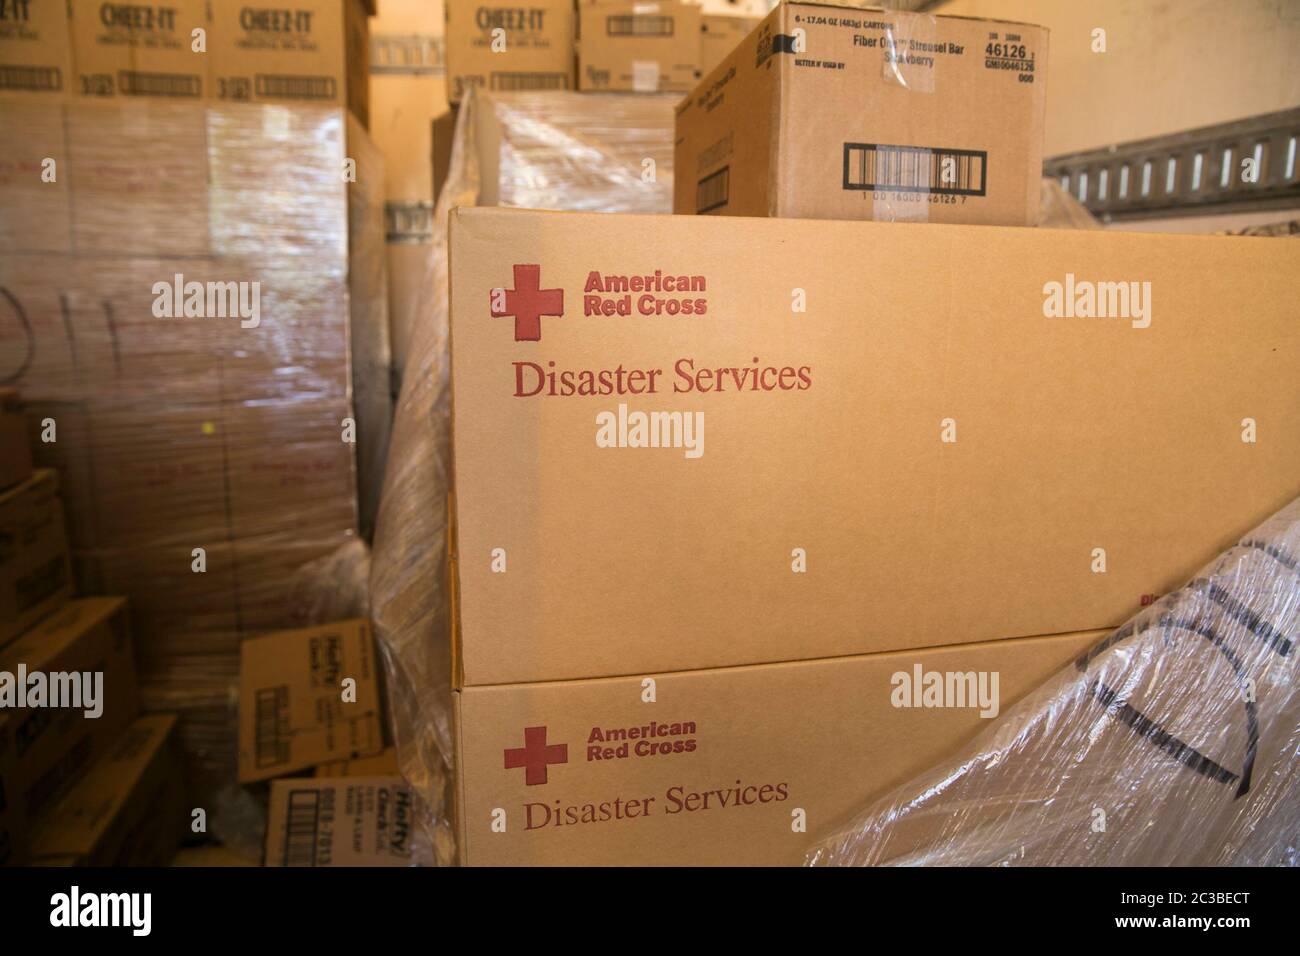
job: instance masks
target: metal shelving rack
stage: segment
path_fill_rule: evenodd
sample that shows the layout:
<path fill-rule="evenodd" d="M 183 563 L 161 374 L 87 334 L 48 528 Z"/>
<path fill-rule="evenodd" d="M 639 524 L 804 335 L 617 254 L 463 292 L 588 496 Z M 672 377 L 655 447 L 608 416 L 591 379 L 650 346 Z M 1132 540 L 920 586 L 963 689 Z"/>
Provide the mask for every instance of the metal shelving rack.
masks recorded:
<path fill-rule="evenodd" d="M 1044 163 L 1044 175 L 1056 179 L 1096 217 L 1105 221 L 1249 211 L 1300 206 L 1300 156 L 1297 151 L 1300 134 L 1300 108 L 1052 158 Z M 1254 181 L 1245 178 L 1243 160 L 1252 160 L 1256 174 Z"/>

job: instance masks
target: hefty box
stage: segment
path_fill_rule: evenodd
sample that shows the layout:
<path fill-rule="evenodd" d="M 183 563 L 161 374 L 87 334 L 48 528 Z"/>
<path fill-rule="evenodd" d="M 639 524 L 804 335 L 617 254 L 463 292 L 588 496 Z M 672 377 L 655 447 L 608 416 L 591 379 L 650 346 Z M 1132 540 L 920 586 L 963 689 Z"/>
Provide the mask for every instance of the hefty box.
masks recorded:
<path fill-rule="evenodd" d="M 634 0 L 603 1 L 580 4 L 578 29 L 579 89 L 583 91 L 656 92 L 688 92 L 698 81 L 701 50 L 701 12 L 698 6 L 666 0 L 662 2 L 638 2 Z"/>
<path fill-rule="evenodd" d="M 32 475 L 32 462 L 25 408 L 18 392 L 14 389 L 0 388 L 0 491 L 26 480 Z"/>
<path fill-rule="evenodd" d="M 923 771 L 982 730 L 984 724 L 1105 636 L 1105 631 L 860 657 L 558 683 L 473 687 L 455 693 L 458 841 L 463 862 L 472 865 L 791 865 L 800 863 L 813 838 L 876 795 Z"/>
<path fill-rule="evenodd" d="M 191 819 L 185 803 L 182 765 L 174 732 L 178 720 L 174 715 L 154 714 L 139 717 L 39 821 L 32 838 L 32 862 L 47 866 L 165 866 L 172 860 Z"/>
<path fill-rule="evenodd" d="M 676 213 L 807 218 L 1030 225 L 1037 222 L 1042 161 L 1048 33 L 1044 28 L 1023 24 L 792 2 L 781 4 L 677 106 L 674 205 Z"/>
<path fill-rule="evenodd" d="M 359 619 L 311 628 L 281 632 L 242 642 L 240 648 L 239 779 L 246 782 L 271 778 L 326 762 L 376 754 L 383 750 L 379 695 L 373 643 L 368 622 Z"/>
<path fill-rule="evenodd" d="M 65 94 L 68 90 L 72 75 L 71 43 L 68 27 L 67 0 L 0 0 L 0 93 L 43 94 Z"/>
<path fill-rule="evenodd" d="M 139 707 L 126 604 L 122 598 L 87 598 L 74 601 L 0 651 L 0 787 L 9 813 L 23 826 L 45 811 L 71 784 L 136 718 Z"/>
<path fill-rule="evenodd" d="M 469 89 L 498 91 L 573 90 L 575 18 L 573 0 L 525 0 L 521 3 L 485 2 L 481 0 L 445 0 L 445 48 L 448 100 L 457 105 Z"/>
<path fill-rule="evenodd" d="M 0 646 L 15 638 L 69 600 L 72 592 L 72 575 L 57 472 L 42 468 L 22 482 L 0 492 Z"/>
<path fill-rule="evenodd" d="M 1167 592 L 1300 492 L 1300 330 L 1292 304 L 1300 263 L 1291 245 L 1241 238 L 987 227 L 460 209 L 451 213 L 451 302 L 457 663 L 463 685 L 565 680 L 851 655 L 1118 626 L 1154 595 Z"/>
<path fill-rule="evenodd" d="M 700 66 L 702 74 L 709 73 L 730 54 L 733 49 L 761 22 L 761 18 L 731 15 L 704 14 L 701 18 Z"/>
<path fill-rule="evenodd" d="M 399 776 L 351 776 L 339 779 L 305 778 L 272 781 L 271 786 L 264 865 L 271 867 L 378 867 L 411 865 L 413 821 L 410 789 Z"/>
<path fill-rule="evenodd" d="M 208 0 L 169 0 L 165 3 L 107 2 L 103 0 L 69 0 L 75 82 L 74 93 L 97 97 L 145 97 L 194 101 L 209 96 L 209 45 L 206 36 L 201 43 L 195 31 L 209 31 Z"/>
<path fill-rule="evenodd" d="M 367 127 L 369 114 L 368 56 L 369 46 L 368 4 L 362 0 L 296 0 L 284 5 L 225 2 L 212 5 L 211 51 L 214 98 L 236 101 L 345 106 Z"/>

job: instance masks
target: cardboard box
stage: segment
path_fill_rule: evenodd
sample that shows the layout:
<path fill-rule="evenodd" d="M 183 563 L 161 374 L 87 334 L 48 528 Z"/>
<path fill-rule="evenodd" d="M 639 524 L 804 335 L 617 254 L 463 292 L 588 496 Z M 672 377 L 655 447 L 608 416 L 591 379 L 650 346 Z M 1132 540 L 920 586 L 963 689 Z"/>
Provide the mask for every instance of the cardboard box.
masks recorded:
<path fill-rule="evenodd" d="M 92 702 L 86 697 L 84 679 L 76 684 L 82 706 L 26 706 L 0 710 L 0 787 L 8 810 L 23 828 L 45 811 L 100 754 L 104 753 L 137 716 L 139 705 L 125 600 L 105 597 L 77 599 L 0 651 L 0 674 L 6 674 L 12 694 L 24 685 L 34 694 L 37 674 L 45 675 L 47 703 L 55 692 L 54 674 L 90 675 Z M 60 693 L 74 693 L 71 681 L 59 681 Z M 87 709 L 100 713 L 98 717 L 87 716 Z"/>
<path fill-rule="evenodd" d="M 57 473 L 47 468 L 32 474 L 27 480 L 0 492 L 0 646 L 12 640 L 66 602 L 72 595 L 72 575 Z"/>
<path fill-rule="evenodd" d="M 1153 595 L 1168 592 L 1300 492 L 1300 391 L 1294 387 L 1300 332 L 1290 305 L 1300 262 L 1287 242 L 1096 231 L 463 209 L 452 212 L 450 240 L 455 552 L 460 682 L 473 685 L 639 674 L 845 655 L 1118 626 Z"/>
<path fill-rule="evenodd" d="M 469 88 L 498 91 L 565 90 L 574 88 L 574 50 L 575 18 L 572 0 L 526 0 L 525 4 L 463 0 L 446 0 L 445 49 L 449 103 L 458 104 Z"/>
<path fill-rule="evenodd" d="M 0 93 L 41 94 L 61 95 L 67 92 L 72 75 L 71 45 L 67 19 L 66 0 L 4 0 L 0 5 Z"/>
<path fill-rule="evenodd" d="M 383 747 L 379 697 L 373 644 L 368 622 L 360 619 L 312 628 L 281 632 L 246 641 L 241 646 L 239 779 L 246 782 L 271 778 L 326 762 L 378 753 Z M 353 699 L 345 700 L 344 680 L 355 680 Z"/>
<path fill-rule="evenodd" d="M 674 207 L 676 213 L 1024 225 L 1036 224 L 1042 162 L 1048 32 L 1030 25 L 802 3 L 782 3 L 719 64 L 677 108 Z"/>
<path fill-rule="evenodd" d="M 396 748 L 388 747 L 377 754 L 346 760 L 332 761 L 318 765 L 315 769 L 315 777 L 400 776 Z"/>
<path fill-rule="evenodd" d="M 611 2 L 585 3 L 579 5 L 579 87 L 580 91 L 687 92 L 698 82 L 701 51 L 701 12 L 698 6 L 666 0 L 643 2 L 636 0 L 615 0 Z"/>
<path fill-rule="evenodd" d="M 211 49 L 214 98 L 237 101 L 346 106 L 364 126 L 369 126 L 369 27 L 367 9 L 361 0 L 296 0 L 292 5 L 256 7 L 235 3 L 215 3 L 212 9 Z"/>
<path fill-rule="evenodd" d="M 96 97 L 141 97 L 195 101 L 209 96 L 209 65 L 212 47 L 209 35 L 207 52 L 195 51 L 194 30 L 203 29 L 211 33 L 207 0 L 170 0 L 163 4 L 105 2 L 101 0 L 69 0 L 73 61 L 75 72 L 75 94 Z"/>
<path fill-rule="evenodd" d="M 184 799 L 182 768 L 174 734 L 177 720 L 173 714 L 154 714 L 137 718 L 115 743 L 38 822 L 32 841 L 32 860 L 39 865 L 104 866 L 165 866 L 171 861 L 191 820 Z"/>
<path fill-rule="evenodd" d="M 335 779 L 312 778 L 276 780 L 272 782 L 267 829 L 265 866 L 364 867 L 411 865 L 411 837 L 413 826 L 410 792 L 401 778 L 388 776 Z"/>
<path fill-rule="evenodd" d="M 465 688 L 455 695 L 458 825 L 463 862 L 476 865 L 798 865 L 814 837 L 874 796 L 928 768 L 981 730 L 989 720 L 1105 636 L 1105 631 L 880 655 L 655 675 L 651 703 L 641 676 L 558 683 Z"/>
<path fill-rule="evenodd" d="M 25 408 L 18 392 L 14 389 L 0 388 L 0 491 L 29 479 L 32 473 L 32 461 Z"/>
<path fill-rule="evenodd" d="M 0 787 L 0 867 L 7 866 L 24 865 L 28 863 L 30 855 L 28 826 L 26 820 L 20 817 L 11 799 Z"/>
<path fill-rule="evenodd" d="M 730 54 L 733 49 L 761 22 L 761 17 L 704 14 L 701 19 L 701 35 L 700 70 L 702 75 L 707 75 Z"/>

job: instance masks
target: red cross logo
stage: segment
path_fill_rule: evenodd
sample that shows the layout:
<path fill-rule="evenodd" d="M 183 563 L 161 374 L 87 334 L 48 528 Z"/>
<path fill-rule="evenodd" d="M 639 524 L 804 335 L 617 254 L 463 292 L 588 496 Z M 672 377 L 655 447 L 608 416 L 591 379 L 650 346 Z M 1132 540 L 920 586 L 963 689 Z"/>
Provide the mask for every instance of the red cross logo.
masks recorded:
<path fill-rule="evenodd" d="M 563 316 L 563 289 L 540 289 L 540 265 L 517 265 L 513 267 L 515 289 L 511 290 L 493 289 L 491 295 L 491 315 L 495 317 L 513 316 L 515 320 L 515 341 L 539 341 L 541 333 L 540 316 Z"/>
<path fill-rule="evenodd" d="M 508 748 L 504 751 L 505 769 L 525 767 L 525 783 L 530 786 L 544 784 L 548 781 L 547 765 L 567 763 L 567 744 L 548 745 L 546 741 L 547 727 L 526 727 L 524 733 L 525 745 L 521 748 Z"/>

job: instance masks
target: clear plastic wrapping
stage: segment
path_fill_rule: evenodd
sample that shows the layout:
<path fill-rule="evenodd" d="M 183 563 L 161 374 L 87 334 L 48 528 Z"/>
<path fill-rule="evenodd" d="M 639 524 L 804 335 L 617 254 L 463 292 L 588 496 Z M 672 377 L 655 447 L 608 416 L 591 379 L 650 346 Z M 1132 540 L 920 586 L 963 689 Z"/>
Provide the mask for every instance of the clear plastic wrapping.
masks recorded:
<path fill-rule="evenodd" d="M 198 795 L 235 778 L 234 698 L 240 640 L 295 623 L 294 595 L 301 568 L 357 540 L 355 445 L 343 440 L 344 421 L 353 417 L 348 196 L 344 162 L 351 135 L 341 108 L 69 100 L 35 106 L 10 99 L 0 105 L 0 135 L 7 148 L 0 178 L 0 380 L 19 388 L 35 421 L 53 420 L 57 441 L 34 443 L 41 464 L 58 469 L 80 590 L 128 596 L 145 707 L 179 711 Z M 189 309 L 191 283 L 201 283 L 205 293 Z M 353 287 L 386 294 L 374 277 Z M 225 283 L 244 285 L 228 298 Z M 357 302 L 366 316 L 374 303 Z"/>
<path fill-rule="evenodd" d="M 807 857 L 810 865 L 1300 865 L 1300 688 L 1295 641 L 1300 634 L 1300 510 L 1298 498 L 1213 562 L 1185 587 L 1158 600 L 1014 707 L 954 757 L 881 798 L 817 844 Z"/>
<path fill-rule="evenodd" d="M 1082 204 L 1065 190 L 1056 179 L 1044 178 L 1041 183 L 1040 196 L 1040 210 L 1039 227 L 1055 228 L 1099 229 L 1103 226 Z"/>
<path fill-rule="evenodd" d="M 459 112 L 448 177 L 436 205 L 425 298 L 429 307 L 415 327 L 394 422 L 390 453 L 376 532 L 371 587 L 376 632 L 387 667 L 389 697 L 401 769 L 416 793 L 426 841 L 416 846 L 418 859 L 451 864 L 456 854 L 451 832 L 449 786 L 452 760 L 450 634 L 446 554 L 446 499 L 450 488 L 449 453 L 450 405 L 447 324 L 447 215 L 453 206 L 489 204 L 615 212 L 671 212 L 673 97 L 615 93 L 596 97 L 572 93 L 519 93 L 467 98 Z"/>

